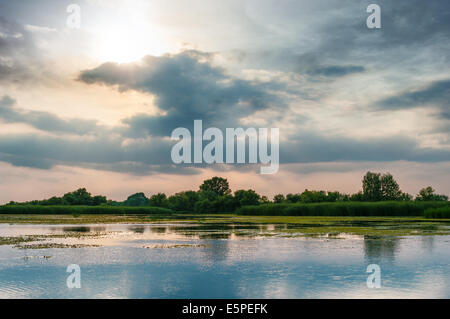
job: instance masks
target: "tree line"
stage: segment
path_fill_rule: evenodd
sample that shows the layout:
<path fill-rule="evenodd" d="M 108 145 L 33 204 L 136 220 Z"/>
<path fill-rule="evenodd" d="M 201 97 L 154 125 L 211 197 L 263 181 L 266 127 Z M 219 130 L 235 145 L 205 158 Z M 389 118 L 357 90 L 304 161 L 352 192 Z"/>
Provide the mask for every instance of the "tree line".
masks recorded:
<path fill-rule="evenodd" d="M 9 205 L 42 205 L 47 206 L 60 205 L 110 206 L 141 207 L 148 206 L 166 208 L 179 212 L 211 213 L 216 212 L 235 212 L 239 207 L 272 203 L 279 204 L 302 203 L 339 202 L 348 202 L 352 201 L 359 202 L 399 201 L 448 201 L 448 196 L 436 194 L 434 189 L 430 186 L 422 189 L 415 197 L 401 191 L 399 185 L 392 175 L 388 173 L 384 174 L 371 172 L 367 172 L 362 181 L 362 191 L 350 195 L 338 192 L 306 190 L 301 193 L 278 194 L 274 196 L 272 201 L 253 190 L 238 190 L 233 193 L 226 178 L 214 177 L 203 182 L 197 191 L 191 190 L 180 192 L 170 196 L 163 193 L 157 193 L 148 198 L 143 192 L 135 193 L 122 202 L 109 200 L 104 196 L 99 195 L 93 196 L 84 188 L 65 194 L 61 197 L 54 197 L 44 200 L 38 200 L 22 203 L 10 202 Z"/>

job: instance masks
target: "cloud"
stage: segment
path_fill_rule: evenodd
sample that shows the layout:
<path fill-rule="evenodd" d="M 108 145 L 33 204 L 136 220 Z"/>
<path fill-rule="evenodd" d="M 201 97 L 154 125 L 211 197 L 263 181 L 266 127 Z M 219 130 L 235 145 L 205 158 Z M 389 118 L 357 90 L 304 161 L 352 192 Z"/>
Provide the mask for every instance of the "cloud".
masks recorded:
<path fill-rule="evenodd" d="M 386 30 L 383 33 L 383 43 L 395 46 L 416 44 L 423 46 L 424 42 L 431 42 L 443 40 L 448 37 L 448 32 L 450 28 L 449 14 L 450 10 L 450 2 L 439 0 L 433 0 L 426 2 L 417 0 L 398 2 L 394 2 L 387 0 L 383 0 L 379 2 L 382 9 L 383 16 L 382 20 L 384 24 L 382 29 Z"/>
<path fill-rule="evenodd" d="M 402 160 L 424 162 L 449 161 L 449 152 L 444 149 L 423 147 L 413 136 L 386 136 L 363 139 L 357 137 L 359 125 L 353 123 L 372 116 L 366 108 L 354 109 L 361 96 L 385 110 L 430 106 L 437 109 L 442 118 L 449 118 L 448 80 L 436 81 L 442 77 L 433 68 L 443 71 L 448 59 L 449 4 L 444 1 L 413 0 L 406 2 L 379 0 L 382 11 L 382 30 L 370 30 L 365 26 L 367 2 L 350 0 L 287 1 L 281 5 L 275 0 L 259 0 L 231 4 L 227 20 L 216 15 L 198 17 L 206 22 L 219 19 L 210 31 L 199 27 L 195 22 L 187 32 L 176 24 L 170 26 L 183 39 L 192 40 L 190 32 L 198 32 L 203 42 L 193 43 L 193 47 L 208 47 L 222 55 L 217 59 L 215 54 L 194 50 L 160 56 L 146 56 L 140 62 L 124 64 L 108 62 L 79 73 L 79 81 L 91 86 L 104 85 L 123 91 L 139 91 L 153 96 L 160 112 L 156 115 L 128 113 L 121 126 L 106 128 L 91 120 L 62 118 L 55 113 L 21 109 L 7 96 L 0 100 L 0 119 L 8 123 L 24 123 L 45 132 L 46 135 L 0 135 L 0 159 L 16 165 L 48 169 L 57 165 L 70 165 L 137 174 L 150 174 L 161 172 L 195 173 L 204 166 L 173 166 L 170 159 L 170 149 L 174 142 L 165 138 L 177 127 L 192 129 L 193 119 L 202 119 L 205 127 L 245 127 L 260 114 L 269 122 L 274 120 L 272 114 L 282 114 L 290 132 L 295 131 L 293 137 L 284 135 L 280 147 L 282 163 L 332 163 L 338 161 L 357 163 L 365 161 L 385 162 Z M 29 29 L 1 18 L 0 23 L 0 81 L 2 85 L 36 78 L 40 68 L 34 33 Z M 0 11 L 32 25 L 58 29 L 65 22 L 50 1 L 34 17 L 14 2 L 0 2 L 0 9 L 7 7 L 12 11 Z M 82 30 L 44 46 L 53 51 L 44 53 L 51 57 L 65 44 L 75 56 L 83 56 Z M 243 79 L 242 74 L 272 72 L 290 80 L 289 84 L 304 95 L 287 90 L 281 82 Z M 217 65 L 225 55 L 223 48 L 238 51 L 239 60 L 225 61 L 227 69 Z M 420 75 L 431 83 L 414 91 L 404 91 Z M 393 96 L 377 102 L 380 87 L 396 91 Z M 342 118 L 334 118 L 334 123 L 325 123 L 335 114 L 342 115 L 335 105 L 349 111 L 342 119 L 343 128 L 338 127 Z M 223 26 L 234 25 L 241 36 L 236 41 Z M 214 166 L 218 170 L 247 170 L 249 166 Z M 300 113 L 309 115 L 314 112 L 307 124 L 293 119 Z M 181 13 L 188 20 L 200 16 L 196 10 Z M 207 12 L 216 12 L 213 4 L 203 2 Z M 89 65 L 93 61 L 80 59 L 76 65 Z M 288 107 L 290 95 L 298 94 L 296 101 Z M 335 127 L 347 135 L 331 135 Z M 176 15 L 170 15 L 171 19 L 165 19 L 162 11 L 160 20 L 175 21 Z M 322 125 L 329 135 L 321 135 L 317 132 Z M 59 62 L 67 63 L 67 55 L 61 54 Z M 400 126 L 386 131 L 404 131 Z M 308 103 L 306 95 L 312 96 L 314 103 Z M 309 132 L 301 129 L 304 125 L 312 128 Z M 31 94 L 37 95 L 38 85 Z M 324 77 L 328 81 L 316 81 Z"/>
<path fill-rule="evenodd" d="M 21 134 L 19 135 L 0 135 L 0 160 L 18 166 L 23 166 L 44 169 L 49 169 L 57 165 L 74 166 L 143 175 L 149 175 L 157 173 L 172 173 L 184 175 L 200 173 L 203 168 L 209 167 L 214 170 L 221 171 L 251 171 L 255 170 L 255 165 L 217 165 L 209 166 L 204 164 L 194 165 L 174 165 L 171 160 L 170 153 L 174 141 L 165 138 L 155 137 L 129 140 L 118 136 L 74 137 Z M 401 160 L 415 162 L 443 162 L 450 161 L 450 151 L 446 150 L 421 147 L 415 140 L 404 136 L 362 139 L 340 136 L 327 137 L 305 132 L 299 138 L 289 141 L 282 142 L 280 146 L 280 164 L 301 163 L 362 162 L 390 162 Z"/>
<path fill-rule="evenodd" d="M 439 119 L 450 120 L 450 107 L 449 103 L 450 99 L 450 80 L 442 80 L 433 82 L 425 87 L 411 91 L 404 92 L 400 94 L 387 98 L 381 100 L 375 103 L 375 105 L 378 109 L 385 110 L 396 110 L 409 109 L 421 107 L 430 107 L 437 110 L 437 113 L 433 115 Z M 443 124 L 448 128 L 448 123 Z"/>
<path fill-rule="evenodd" d="M 329 66 L 325 66 L 316 68 L 308 71 L 307 73 L 310 75 L 316 76 L 333 77 L 340 77 L 348 75 L 354 73 L 360 73 L 365 71 L 365 68 L 363 66 L 351 65 L 343 66 L 335 65 L 331 65 Z"/>
<path fill-rule="evenodd" d="M 442 0 L 433 0 L 425 2 L 421 0 L 401 1 L 380 0 L 376 2 L 381 8 L 382 28 L 376 30 L 367 28 L 366 20 L 369 15 L 365 10 L 370 3 L 364 0 L 319 0 L 308 3 L 304 1 L 288 1 L 281 6 L 272 0 L 266 0 L 253 2 L 253 6 L 248 5 L 249 16 L 269 31 L 267 37 L 261 37 L 262 44 L 256 48 L 239 48 L 236 58 L 244 65 L 249 64 L 255 68 L 259 67 L 289 71 L 294 71 L 304 74 L 328 66 L 339 66 L 354 65 L 361 66 L 368 70 L 380 71 L 399 70 L 406 73 L 429 72 L 430 67 L 440 67 L 449 61 L 450 44 L 448 40 L 450 29 L 450 2 Z"/>
<path fill-rule="evenodd" d="M 61 164 L 84 167 L 95 167 L 102 170 L 123 171 L 127 170 L 131 173 L 141 172 L 149 173 L 160 170 L 165 171 L 169 170 L 166 166 L 173 166 L 170 157 L 172 141 L 159 139 L 150 139 L 127 142 L 122 138 L 105 136 L 95 137 L 72 137 L 21 134 L 17 135 L 0 135 L 0 159 L 17 166 L 23 166 L 47 169 Z M 179 166 L 177 170 L 182 171 L 185 167 Z"/>
<path fill-rule="evenodd" d="M 390 110 L 405 109 L 420 107 L 431 105 L 441 108 L 446 111 L 448 111 L 450 98 L 450 78 L 449 80 L 437 81 L 430 84 L 423 88 L 407 92 L 391 97 L 382 100 L 377 103 L 381 108 Z"/>
<path fill-rule="evenodd" d="M 28 111 L 16 108 L 15 107 L 16 101 L 8 96 L 4 96 L 0 101 L 0 120 L 7 123 L 25 123 L 37 129 L 44 131 L 58 133 L 65 133 L 82 135 L 90 133 L 99 133 L 105 129 L 98 125 L 96 120 L 73 119 L 65 120 L 49 112 L 35 111 Z"/>
<path fill-rule="evenodd" d="M 442 118 L 449 120 L 450 120 L 450 109 L 446 108 L 448 109 L 442 110 L 443 111 L 439 114 L 443 117 Z"/>
<path fill-rule="evenodd" d="M 416 140 L 407 136 L 389 136 L 385 137 L 360 139 L 352 137 L 342 136 L 324 136 L 311 132 L 299 133 L 298 137 L 280 145 L 280 163 L 309 163 L 328 162 L 351 161 L 357 162 L 364 161 L 381 162 L 398 161 L 403 160 L 417 162 L 437 162 L 450 161 L 450 150 L 421 147 Z"/>
<path fill-rule="evenodd" d="M 150 56 L 144 57 L 140 63 L 121 64 L 113 63 L 105 63 L 94 69 L 82 71 L 78 80 L 89 84 L 98 83 L 116 87 L 121 91 L 134 90 L 151 94 L 156 97 L 156 104 L 164 114 L 153 116 L 141 114 L 125 119 L 124 123 L 129 126 L 129 135 L 134 136 L 141 136 L 145 133 L 158 136 L 169 136 L 172 130 L 178 127 L 191 128 L 195 119 L 202 119 L 205 125 L 224 127 L 228 125 L 235 126 L 240 120 L 258 111 L 273 109 L 282 109 L 286 107 L 284 100 L 278 97 L 276 92 L 282 91 L 282 85 L 275 82 L 266 83 L 240 79 L 227 74 L 224 69 L 212 65 L 209 53 L 191 50 L 172 55 L 165 55 L 160 57 Z"/>
<path fill-rule="evenodd" d="M 30 32 L 20 24 L 7 20 L 0 16 L 0 83 L 16 83 L 30 80 L 32 78 L 39 72 L 39 66 L 37 62 L 37 58 L 38 52 L 33 40 Z M 34 61 L 33 64 L 29 62 Z"/>

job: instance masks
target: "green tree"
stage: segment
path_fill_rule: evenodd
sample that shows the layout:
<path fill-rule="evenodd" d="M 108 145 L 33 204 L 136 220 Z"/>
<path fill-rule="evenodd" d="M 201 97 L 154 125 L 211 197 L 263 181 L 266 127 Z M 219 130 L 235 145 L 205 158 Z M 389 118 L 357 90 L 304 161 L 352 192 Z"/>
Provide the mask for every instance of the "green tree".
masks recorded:
<path fill-rule="evenodd" d="M 401 192 L 403 193 L 401 195 L 399 199 L 399 200 L 404 201 L 411 201 L 413 198 L 414 197 L 410 194 Z"/>
<path fill-rule="evenodd" d="M 427 187 L 420 190 L 418 195 L 416 196 L 416 200 L 421 201 L 432 201 L 434 198 L 435 194 L 435 190 L 430 186 Z"/>
<path fill-rule="evenodd" d="M 291 194 L 291 193 L 286 195 L 286 201 L 290 203 L 296 203 L 301 201 L 301 195 L 299 194 Z"/>
<path fill-rule="evenodd" d="M 194 212 L 195 208 L 195 204 L 199 201 L 199 195 L 197 192 L 193 191 L 183 191 L 185 192 L 180 192 L 173 195 L 168 198 L 169 206 L 171 208 L 176 211 Z"/>
<path fill-rule="evenodd" d="M 258 205 L 260 201 L 260 195 L 258 195 L 255 191 L 250 189 L 251 190 L 239 190 L 234 193 L 234 197 L 239 201 L 240 205 L 241 206 L 254 205 Z"/>
<path fill-rule="evenodd" d="M 285 202 L 285 200 L 286 200 L 284 195 L 282 194 L 278 194 L 273 197 L 273 202 L 279 204 Z"/>
<path fill-rule="evenodd" d="M 200 201 L 206 199 L 207 199 L 212 202 L 216 200 L 219 196 L 220 195 L 216 195 L 218 194 L 210 190 L 206 190 L 204 191 L 199 191 L 198 193 L 199 199 Z"/>
<path fill-rule="evenodd" d="M 260 196 L 259 203 L 262 204 L 266 204 L 270 203 L 270 201 L 267 196 L 263 195 L 264 196 Z"/>
<path fill-rule="evenodd" d="M 153 195 L 152 195 L 149 200 L 149 206 L 160 207 L 168 208 L 169 204 L 166 194 L 162 193 L 158 193 Z"/>
<path fill-rule="evenodd" d="M 97 195 L 92 198 L 92 205 L 97 206 L 97 205 L 106 204 L 107 202 L 107 198 L 105 196 Z"/>
<path fill-rule="evenodd" d="M 354 194 L 350 195 L 349 200 L 352 201 L 364 201 L 365 199 L 365 198 L 364 194 L 360 191 L 359 192 Z"/>
<path fill-rule="evenodd" d="M 214 192 L 217 196 L 222 196 L 231 194 L 231 189 L 229 188 L 229 184 L 227 180 L 227 179 L 219 177 L 214 177 L 212 178 L 204 181 L 202 185 L 200 187 L 200 191 L 210 191 Z"/>
<path fill-rule="evenodd" d="M 233 212 L 240 206 L 240 202 L 234 197 L 230 195 L 223 195 L 225 196 L 220 196 L 216 198 L 217 199 L 212 202 L 212 208 L 214 212 L 218 212 L 225 213 Z"/>
<path fill-rule="evenodd" d="M 213 204 L 210 200 L 206 199 L 204 199 L 195 203 L 195 207 L 194 208 L 196 213 L 211 213 L 213 210 Z"/>
<path fill-rule="evenodd" d="M 435 190 L 430 186 L 427 187 L 422 189 L 421 189 L 419 193 L 416 197 L 416 200 L 419 201 L 448 201 L 448 196 L 435 194 Z"/>
<path fill-rule="evenodd" d="M 400 200 L 402 196 L 402 193 L 398 184 L 390 173 L 389 173 L 382 175 L 380 180 L 381 188 L 380 187 L 381 193 L 381 200 L 392 201 L 396 200 Z"/>
<path fill-rule="evenodd" d="M 328 192 L 327 195 L 326 201 L 329 202 L 347 201 L 349 200 L 349 195 L 345 194 L 341 194 L 341 193 L 337 191 L 335 192 Z"/>
<path fill-rule="evenodd" d="M 109 206 L 124 206 L 123 203 L 124 202 L 113 201 L 115 200 L 107 200 L 107 203 L 105 203 Z"/>
<path fill-rule="evenodd" d="M 148 204 L 148 199 L 145 195 L 144 193 L 140 192 L 129 196 L 124 202 L 124 206 L 147 206 Z"/>
<path fill-rule="evenodd" d="M 300 193 L 300 198 L 301 202 L 305 203 L 324 202 L 327 200 L 327 195 L 325 191 L 310 191 L 306 189 L 301 195 Z"/>
<path fill-rule="evenodd" d="M 377 173 L 369 172 L 367 172 L 363 179 L 363 193 L 365 200 L 370 201 L 377 201 L 381 200 L 381 174 Z"/>
<path fill-rule="evenodd" d="M 92 205 L 93 203 L 92 197 L 90 193 L 84 188 L 82 188 L 78 189 L 78 190 L 64 194 L 62 199 L 70 205 Z"/>
<path fill-rule="evenodd" d="M 54 196 L 46 200 L 41 201 L 41 205 L 49 206 L 54 205 L 66 205 L 67 203 L 63 198 Z"/>

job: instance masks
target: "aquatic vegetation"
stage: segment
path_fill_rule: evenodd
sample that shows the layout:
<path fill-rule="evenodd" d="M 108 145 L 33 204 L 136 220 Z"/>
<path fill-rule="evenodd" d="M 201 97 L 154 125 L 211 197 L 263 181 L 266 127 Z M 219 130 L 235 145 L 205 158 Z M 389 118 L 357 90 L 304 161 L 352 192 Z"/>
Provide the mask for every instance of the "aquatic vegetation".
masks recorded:
<path fill-rule="evenodd" d="M 36 244 L 30 244 L 18 245 L 14 246 L 15 248 L 22 249 L 40 249 L 59 248 L 75 248 L 96 247 L 100 247 L 100 245 L 75 244 L 71 244 L 53 243 L 38 243 Z"/>
<path fill-rule="evenodd" d="M 40 239 L 33 238 L 29 236 L 22 236 L 18 237 L 0 237 L 0 245 L 15 245 L 27 242 L 31 242 L 39 240 Z"/>
<path fill-rule="evenodd" d="M 450 219 L 450 206 L 445 206 L 447 207 L 435 208 L 431 208 L 426 210 L 424 214 L 425 217 L 428 218 L 441 218 Z"/>
<path fill-rule="evenodd" d="M 26 260 L 37 258 L 47 259 L 51 259 L 53 256 L 45 255 L 43 256 L 24 256 L 23 259 Z"/>
<path fill-rule="evenodd" d="M 417 201 L 393 201 L 389 202 L 338 202 L 305 204 L 301 203 L 289 204 L 267 204 L 255 206 L 244 206 L 237 210 L 237 214 L 241 215 L 264 216 L 423 216 L 426 209 L 431 208 L 450 207 L 450 203 L 442 201 L 435 202 Z"/>
<path fill-rule="evenodd" d="M 114 206 L 71 206 L 67 205 L 55 206 L 31 205 L 4 205 L 0 207 L 0 214 L 45 214 L 49 215 L 54 214 L 70 214 L 77 219 L 82 214 L 168 214 L 172 213 L 172 210 L 166 208 L 156 207 L 136 207 Z"/>
<path fill-rule="evenodd" d="M 139 223 L 148 222 L 154 220 L 162 220 L 166 218 L 161 215 L 131 215 L 101 214 L 84 214 L 78 217 L 73 217 L 72 215 L 64 214 L 54 214 L 50 215 L 44 214 L 0 214 L 0 223 L 29 224 L 70 224 L 74 225 L 95 224 L 120 223 Z"/>
<path fill-rule="evenodd" d="M 27 235 L 12 237 L 0 237 L 0 245 L 11 245 L 15 248 L 24 249 L 32 249 L 55 248 L 70 248 L 93 247 L 98 247 L 98 245 L 73 244 L 71 245 L 59 243 L 51 242 L 43 242 L 48 240 L 57 239 L 64 239 L 73 238 L 78 239 L 87 237 L 91 238 L 95 238 L 106 235 L 106 233 L 66 233 L 64 234 L 54 234 L 32 235 Z M 42 258 L 51 258 L 51 256 L 45 256 Z M 31 244 L 24 244 L 29 243 Z"/>
<path fill-rule="evenodd" d="M 57 241 L 67 239 L 80 239 L 85 238 L 94 239 L 104 237 L 114 237 L 115 233 L 102 226 L 93 227 L 84 225 L 93 224 L 114 224 L 118 223 L 148 225 L 152 225 L 149 230 L 159 228 L 154 231 L 162 234 L 168 231 L 188 238 L 207 239 L 229 239 L 232 234 L 237 238 L 272 237 L 286 236 L 291 237 L 304 237 L 325 236 L 329 238 L 341 238 L 345 234 L 364 236 L 411 236 L 434 235 L 450 235 L 450 219 L 435 219 L 420 217 L 391 217 L 323 216 L 253 216 L 226 214 L 215 215 L 174 214 L 172 215 L 136 215 L 130 216 L 116 215 L 84 215 L 75 219 L 69 215 L 0 215 L 0 223 L 31 224 L 71 224 L 84 226 L 64 226 L 65 233 L 54 233 L 43 235 L 32 235 L 10 238 L 0 238 L 4 245 L 14 245 L 29 241 Z M 168 224 L 171 226 L 164 226 L 162 231 L 156 224 Z"/>
<path fill-rule="evenodd" d="M 155 245 L 145 246 L 142 248 L 153 249 L 161 249 L 182 248 L 201 247 L 206 247 L 206 245 L 198 244 L 159 244 Z"/>

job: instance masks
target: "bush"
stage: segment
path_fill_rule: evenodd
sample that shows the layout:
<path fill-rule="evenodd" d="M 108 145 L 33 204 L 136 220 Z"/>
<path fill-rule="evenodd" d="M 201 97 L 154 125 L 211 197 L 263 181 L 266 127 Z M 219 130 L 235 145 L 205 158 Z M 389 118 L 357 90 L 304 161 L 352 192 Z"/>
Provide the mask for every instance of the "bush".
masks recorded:
<path fill-rule="evenodd" d="M 172 210 L 159 207 L 136 207 L 114 206 L 53 206 L 31 205 L 5 205 L 0 207 L 0 214 L 47 214 L 51 215 L 54 214 L 69 214 L 73 215 L 88 214 L 168 214 L 172 213 Z"/>
<path fill-rule="evenodd" d="M 195 203 L 195 212 L 198 213 L 211 213 L 212 210 L 213 212 L 213 204 L 209 199 L 205 199 Z"/>
<path fill-rule="evenodd" d="M 424 212 L 428 208 L 450 207 L 449 202 L 403 202 L 394 201 L 390 202 L 333 202 L 305 204 L 301 203 L 289 204 L 267 204 L 256 206 L 244 206 L 237 210 L 237 213 L 243 215 L 280 216 L 424 216 Z"/>
<path fill-rule="evenodd" d="M 424 216 L 427 218 L 449 218 L 450 220 L 450 206 L 445 206 L 447 207 L 435 208 L 430 208 L 425 210 Z"/>
<path fill-rule="evenodd" d="M 141 192 L 129 196 L 123 203 L 123 206 L 128 206 L 139 207 L 148 206 L 149 202 L 149 200 L 145 195 L 145 194 Z"/>

